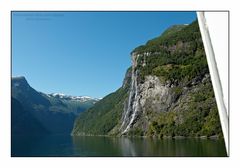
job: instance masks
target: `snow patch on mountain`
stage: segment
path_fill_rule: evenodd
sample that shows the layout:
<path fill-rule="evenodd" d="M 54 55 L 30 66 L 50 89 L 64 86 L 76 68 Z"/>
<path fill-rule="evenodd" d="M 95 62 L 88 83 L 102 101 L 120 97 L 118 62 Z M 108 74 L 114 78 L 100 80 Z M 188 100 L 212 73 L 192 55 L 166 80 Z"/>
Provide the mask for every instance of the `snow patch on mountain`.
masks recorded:
<path fill-rule="evenodd" d="M 45 94 L 49 97 L 52 97 L 64 99 L 68 100 L 72 100 L 77 101 L 84 102 L 92 100 L 98 101 L 101 99 L 97 98 L 93 98 L 89 96 L 76 96 L 66 95 L 62 93 L 53 93 L 49 94 Z"/>

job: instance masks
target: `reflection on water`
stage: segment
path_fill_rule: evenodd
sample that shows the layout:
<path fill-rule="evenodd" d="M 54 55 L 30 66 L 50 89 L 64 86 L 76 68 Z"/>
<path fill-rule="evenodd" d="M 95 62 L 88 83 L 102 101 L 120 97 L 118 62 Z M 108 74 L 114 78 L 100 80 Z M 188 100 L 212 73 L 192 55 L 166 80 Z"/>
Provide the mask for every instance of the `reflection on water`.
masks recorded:
<path fill-rule="evenodd" d="M 12 136 L 12 143 L 11 150 L 12 156 L 226 156 L 225 146 L 223 140 L 194 139 L 163 139 L 163 140 L 151 138 L 137 138 L 115 137 L 85 136 L 80 136 L 72 137 L 68 135 L 52 135 L 50 136 Z"/>
<path fill-rule="evenodd" d="M 81 136 L 77 137 L 73 137 L 73 142 L 76 151 L 76 155 L 95 156 L 226 156 L 225 146 L 223 140 L 194 139 L 165 139 L 161 140 L 152 138 L 128 138 L 122 137 L 118 138 L 102 137 L 92 137 Z M 88 152 L 91 151 L 91 153 Z"/>

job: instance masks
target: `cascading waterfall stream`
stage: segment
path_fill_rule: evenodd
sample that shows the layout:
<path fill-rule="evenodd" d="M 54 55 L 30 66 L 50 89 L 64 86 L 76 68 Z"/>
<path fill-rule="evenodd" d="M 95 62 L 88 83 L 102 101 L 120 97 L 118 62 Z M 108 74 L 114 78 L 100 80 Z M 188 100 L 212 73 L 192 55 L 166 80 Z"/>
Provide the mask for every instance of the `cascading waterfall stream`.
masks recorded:
<path fill-rule="evenodd" d="M 131 101 L 133 98 L 135 94 L 135 90 L 133 90 L 134 88 L 134 80 L 131 81 L 131 86 L 128 102 L 127 109 L 124 115 L 123 121 L 121 126 L 120 129 L 120 131 L 125 124 L 128 116 L 131 110 L 132 105 L 132 101 Z M 134 75 L 132 71 L 132 80 Z"/>
<path fill-rule="evenodd" d="M 139 104 L 138 102 L 139 102 L 137 98 L 138 94 L 137 93 L 137 83 L 135 80 L 135 85 L 134 86 L 136 90 L 135 93 L 134 100 L 132 108 L 132 112 L 130 121 L 125 130 L 122 132 L 123 134 L 128 131 L 131 125 L 136 117 L 136 114 L 138 110 L 137 109 L 137 108 Z"/>
<path fill-rule="evenodd" d="M 121 131 L 124 127 L 126 125 L 125 129 L 122 131 L 122 135 L 123 134 L 127 132 L 134 121 L 135 117 L 136 119 L 136 114 L 138 110 L 137 109 L 139 105 L 137 95 L 138 97 L 137 82 L 137 72 L 135 70 L 136 65 L 137 61 L 137 57 L 134 53 L 132 56 L 133 66 L 132 71 L 132 75 L 131 80 L 132 78 L 130 92 L 129 96 L 127 109 L 124 115 L 123 121 L 120 128 Z M 130 116 L 130 120 L 128 120 L 129 118 Z"/>

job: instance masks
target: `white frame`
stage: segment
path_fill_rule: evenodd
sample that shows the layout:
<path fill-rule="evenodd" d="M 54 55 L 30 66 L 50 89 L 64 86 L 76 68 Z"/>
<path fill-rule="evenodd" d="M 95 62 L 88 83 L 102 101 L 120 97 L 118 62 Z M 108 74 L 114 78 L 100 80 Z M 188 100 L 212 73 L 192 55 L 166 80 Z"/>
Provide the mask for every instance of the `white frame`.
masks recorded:
<path fill-rule="evenodd" d="M 210 73 L 213 87 L 218 108 L 219 115 L 221 123 L 223 133 L 224 137 L 225 144 L 227 153 L 229 156 L 229 142 L 228 144 L 229 136 L 229 131 L 228 126 L 229 126 L 227 110 L 224 103 L 223 94 L 221 83 L 219 75 L 215 58 L 215 56 L 210 37 L 208 27 L 207 22 L 205 18 L 204 12 L 199 12 L 198 10 L 197 15 L 199 26 L 201 33 L 205 51 L 208 63 Z"/>

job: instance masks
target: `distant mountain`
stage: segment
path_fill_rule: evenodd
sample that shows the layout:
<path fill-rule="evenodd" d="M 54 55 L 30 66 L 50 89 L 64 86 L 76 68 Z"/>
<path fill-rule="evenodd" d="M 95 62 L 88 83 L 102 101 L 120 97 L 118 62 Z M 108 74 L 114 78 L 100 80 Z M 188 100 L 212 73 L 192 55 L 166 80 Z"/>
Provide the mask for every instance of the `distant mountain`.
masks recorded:
<path fill-rule="evenodd" d="M 24 112 L 27 112 L 41 124 L 48 132 L 53 133 L 70 133 L 73 126 L 74 119 L 82 112 L 91 107 L 99 100 L 97 99 L 88 97 L 80 96 L 68 96 L 61 94 L 47 94 L 37 91 L 30 86 L 25 78 L 26 77 L 12 77 L 12 97 L 18 101 L 22 108 Z M 14 126 L 16 122 L 20 122 L 16 120 L 22 117 L 21 113 L 12 111 L 12 117 L 17 119 L 12 122 L 12 126 Z M 17 103 L 12 102 L 13 109 L 16 109 Z M 24 120 L 22 122 L 33 122 Z"/>
<path fill-rule="evenodd" d="M 116 92 L 112 93 L 105 97 L 84 113 L 83 113 L 76 119 L 72 133 L 72 135 L 90 135 L 133 136 L 151 136 L 164 138 L 184 136 L 184 137 L 215 136 L 222 136 L 221 124 L 219 119 L 217 106 L 212 85 L 205 53 L 198 24 L 195 20 L 194 22 L 188 25 L 179 25 L 171 27 L 165 31 L 162 35 L 149 41 L 145 44 L 134 49 L 131 54 L 132 66 L 127 70 L 123 84 Z"/>
<path fill-rule="evenodd" d="M 91 107 L 98 101 L 101 100 L 97 98 L 93 98 L 86 96 L 73 96 L 57 93 L 47 94 L 40 92 L 39 92 L 43 97 L 50 101 L 51 105 L 49 108 L 50 111 L 57 112 L 72 113 L 76 115 L 77 115 L 82 112 Z"/>
<path fill-rule="evenodd" d="M 60 98 L 62 100 L 68 100 L 75 101 L 84 102 L 96 100 L 97 101 L 101 99 L 97 98 L 92 98 L 88 96 L 75 96 L 67 95 L 60 93 L 52 93 L 50 94 L 45 94 L 49 97 Z"/>

